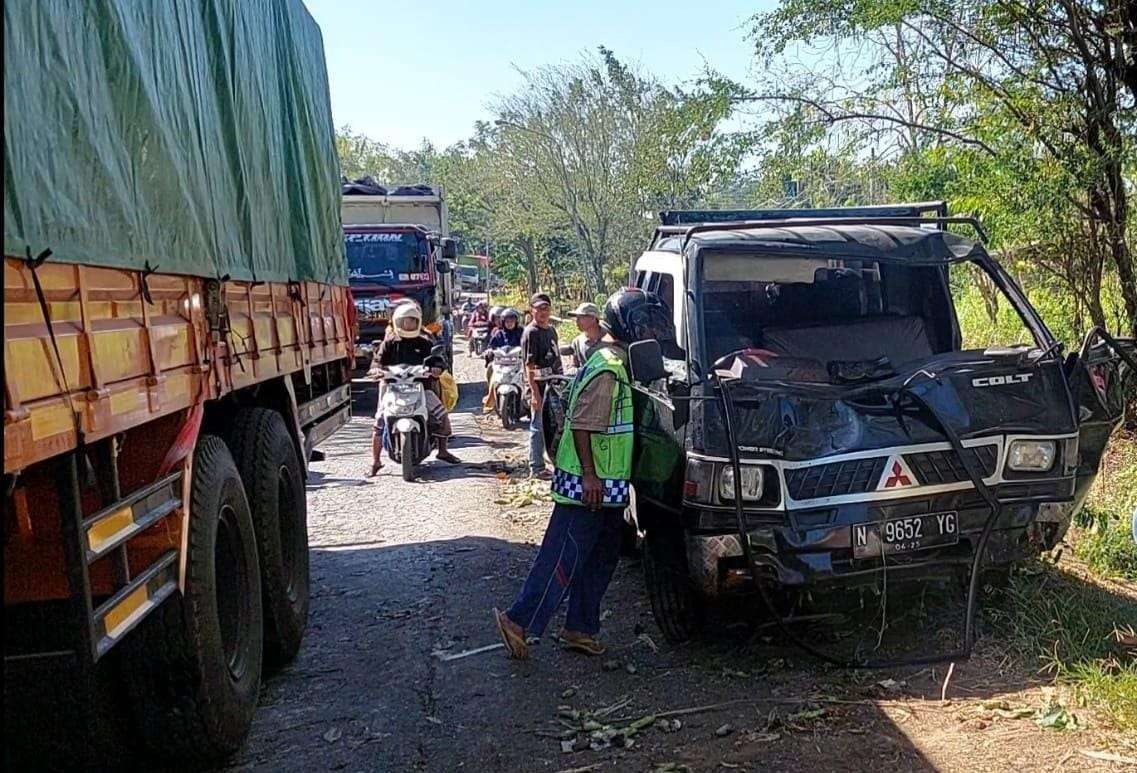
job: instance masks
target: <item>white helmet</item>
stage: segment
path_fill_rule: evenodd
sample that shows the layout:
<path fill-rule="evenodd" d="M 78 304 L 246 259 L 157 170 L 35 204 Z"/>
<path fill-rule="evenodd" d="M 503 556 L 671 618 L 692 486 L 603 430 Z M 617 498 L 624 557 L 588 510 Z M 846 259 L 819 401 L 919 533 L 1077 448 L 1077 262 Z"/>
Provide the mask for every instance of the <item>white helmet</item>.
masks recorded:
<path fill-rule="evenodd" d="M 392 316 L 392 323 L 397 336 L 405 339 L 416 338 L 421 334 L 422 324 L 422 313 L 417 303 L 407 302 L 397 306 Z"/>

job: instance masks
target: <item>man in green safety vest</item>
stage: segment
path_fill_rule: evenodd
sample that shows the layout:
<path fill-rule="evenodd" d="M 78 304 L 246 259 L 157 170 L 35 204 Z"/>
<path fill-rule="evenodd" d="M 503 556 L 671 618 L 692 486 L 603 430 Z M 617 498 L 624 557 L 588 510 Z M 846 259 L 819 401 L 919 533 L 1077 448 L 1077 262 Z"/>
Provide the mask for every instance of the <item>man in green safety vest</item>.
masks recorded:
<path fill-rule="evenodd" d="M 527 636 L 540 636 L 566 595 L 569 599 L 565 625 L 557 638 L 566 648 L 589 654 L 602 654 L 606 649 L 596 638 L 600 625 L 600 605 L 618 560 L 624 510 L 629 503 L 634 434 L 631 385 L 626 366 L 626 346 L 638 340 L 659 340 L 666 356 L 679 357 L 670 309 L 653 293 L 630 287 L 610 296 L 604 307 L 605 337 L 575 376 L 569 396 L 565 427 L 556 450 L 552 486 L 554 508 L 539 552 L 519 596 L 505 613 L 494 608 L 495 621 L 509 655 L 520 660 L 528 657 Z"/>

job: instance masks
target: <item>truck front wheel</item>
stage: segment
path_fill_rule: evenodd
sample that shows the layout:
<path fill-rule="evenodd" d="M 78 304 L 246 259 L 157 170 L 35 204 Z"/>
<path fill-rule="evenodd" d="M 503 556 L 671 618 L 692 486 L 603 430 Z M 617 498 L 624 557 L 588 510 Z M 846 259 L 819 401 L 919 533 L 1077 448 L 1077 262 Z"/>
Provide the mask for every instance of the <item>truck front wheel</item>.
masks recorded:
<path fill-rule="evenodd" d="M 643 566 L 646 586 L 654 617 L 661 631 L 667 640 L 674 643 L 681 643 L 697 637 L 702 629 L 704 612 L 703 601 L 692 584 L 689 576 L 682 532 L 677 529 L 656 525 L 647 529 L 643 543 Z"/>
<path fill-rule="evenodd" d="M 238 749 L 248 734 L 256 708 L 262 668 L 263 625 L 261 587 L 254 528 L 242 482 L 227 446 L 219 436 L 201 435 L 195 450 L 186 546 L 184 595 L 175 594 L 123 641 L 127 660 L 123 670 L 142 737 L 153 756 L 182 768 L 188 762 L 217 763 Z"/>
<path fill-rule="evenodd" d="M 307 623 L 310 598 L 309 575 L 309 551 L 306 516 L 306 500 L 303 468 L 281 413 L 265 408 L 253 407 L 240 410 L 236 415 L 228 441 L 247 494 L 257 539 L 264 610 L 266 664 L 274 668 L 290 662 L 298 653 Z"/>

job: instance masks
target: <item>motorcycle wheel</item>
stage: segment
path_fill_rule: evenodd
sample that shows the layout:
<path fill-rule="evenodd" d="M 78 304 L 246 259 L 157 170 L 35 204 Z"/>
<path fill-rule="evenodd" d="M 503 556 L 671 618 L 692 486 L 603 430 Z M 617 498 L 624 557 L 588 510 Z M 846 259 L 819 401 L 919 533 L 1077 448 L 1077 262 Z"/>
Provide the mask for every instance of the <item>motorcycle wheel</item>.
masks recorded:
<path fill-rule="evenodd" d="M 499 398 L 499 406 L 498 410 L 502 423 L 504 429 L 509 430 L 516 428 L 517 424 L 517 411 L 514 397 L 512 394 L 503 398 Z"/>
<path fill-rule="evenodd" d="M 401 473 L 404 481 L 409 482 L 413 482 L 415 469 L 415 460 L 413 450 L 409 445 L 407 437 L 401 435 L 399 440 L 400 450 Z"/>

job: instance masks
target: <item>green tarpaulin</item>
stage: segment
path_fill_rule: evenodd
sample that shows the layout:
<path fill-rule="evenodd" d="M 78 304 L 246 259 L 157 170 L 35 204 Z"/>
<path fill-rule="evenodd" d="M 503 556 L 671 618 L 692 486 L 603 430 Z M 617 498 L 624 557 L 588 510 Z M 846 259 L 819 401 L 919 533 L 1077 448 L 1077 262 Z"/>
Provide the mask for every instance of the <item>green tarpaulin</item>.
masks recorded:
<path fill-rule="evenodd" d="M 300 0 L 4 0 L 4 252 L 17 257 L 51 248 L 53 260 L 135 268 L 148 264 L 162 272 L 271 281 L 298 279 L 345 283 L 340 209 L 340 186 L 321 33 Z"/>

